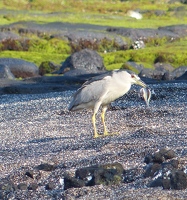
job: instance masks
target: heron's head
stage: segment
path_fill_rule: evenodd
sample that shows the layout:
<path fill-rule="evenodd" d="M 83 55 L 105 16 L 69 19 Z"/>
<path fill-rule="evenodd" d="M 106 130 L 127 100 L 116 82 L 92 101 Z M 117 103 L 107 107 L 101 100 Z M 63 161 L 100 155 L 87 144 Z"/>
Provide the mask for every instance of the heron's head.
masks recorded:
<path fill-rule="evenodd" d="M 134 84 L 139 85 L 145 88 L 146 87 L 148 86 L 138 77 L 138 76 L 134 74 L 130 74 L 131 76 L 131 84 Z"/>

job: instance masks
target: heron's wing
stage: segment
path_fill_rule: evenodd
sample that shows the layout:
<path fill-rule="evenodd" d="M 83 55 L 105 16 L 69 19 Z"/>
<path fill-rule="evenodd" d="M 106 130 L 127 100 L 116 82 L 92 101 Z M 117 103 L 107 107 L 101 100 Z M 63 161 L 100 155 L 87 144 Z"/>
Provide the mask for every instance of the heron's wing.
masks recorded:
<path fill-rule="evenodd" d="M 87 108 L 86 105 L 87 104 L 89 103 L 90 105 L 95 103 L 97 101 L 103 96 L 106 91 L 106 80 L 111 78 L 112 72 L 107 72 L 107 73 L 100 75 L 96 77 L 92 78 L 83 84 L 81 88 L 80 87 L 74 95 L 69 107 L 69 110 L 76 109 L 76 106 L 78 109 L 78 105 L 80 108 L 80 105 L 85 105 L 85 108 Z"/>
<path fill-rule="evenodd" d="M 98 89 L 102 87 L 102 84 L 105 79 L 109 77 L 113 77 L 112 76 L 114 72 L 115 71 L 109 71 L 107 72 L 102 74 L 91 78 L 86 81 L 77 91 L 74 95 L 75 98 L 80 92 L 81 94 L 81 91 L 85 88 L 91 89 L 90 90 L 89 92 L 89 90 L 87 91 L 88 93 L 91 92 L 97 91 L 98 93 Z"/>
<path fill-rule="evenodd" d="M 99 81 L 103 79 L 108 76 L 112 76 L 113 72 L 114 71 L 110 71 L 106 72 L 102 74 L 91 78 L 86 81 L 82 86 L 83 87 L 84 87 L 92 83 L 92 82 Z"/>
<path fill-rule="evenodd" d="M 83 87 L 90 84 L 91 83 L 97 81 L 99 81 L 107 77 L 107 76 L 111 76 L 112 77 L 114 73 L 120 73 L 122 71 L 126 71 L 131 74 L 133 74 L 135 73 L 130 70 L 116 69 L 118 70 L 109 71 L 97 76 L 91 78 L 86 81 L 82 86 Z"/>

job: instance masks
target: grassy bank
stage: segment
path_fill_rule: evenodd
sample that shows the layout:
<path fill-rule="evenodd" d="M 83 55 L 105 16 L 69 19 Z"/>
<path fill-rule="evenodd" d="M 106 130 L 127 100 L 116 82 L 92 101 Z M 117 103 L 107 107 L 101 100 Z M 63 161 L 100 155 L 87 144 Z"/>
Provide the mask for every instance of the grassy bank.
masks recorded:
<path fill-rule="evenodd" d="M 164 26 L 176 24 L 187 23 L 187 17 L 185 14 L 187 10 L 187 5 L 180 3 L 168 3 L 164 0 L 154 1 L 141 0 L 137 1 L 104 0 L 100 1 L 96 0 L 52 0 L 54 1 L 46 0 L 4 0 L 0 2 L 1 15 L 0 13 L 0 25 L 9 24 L 20 21 L 35 21 L 38 23 L 44 23 L 60 21 L 60 22 L 81 23 L 85 23 L 109 26 L 114 26 L 134 28 L 157 28 L 160 26 Z M 187 65 L 187 38 L 182 38 L 182 39 L 170 42 L 164 38 L 154 39 L 154 38 L 146 42 L 146 48 L 139 50 L 132 50 L 130 49 L 122 51 L 119 49 L 114 49 L 114 45 L 104 42 L 96 49 L 104 59 L 105 66 L 109 69 L 119 68 L 127 61 L 133 61 L 144 64 L 147 67 L 152 67 L 156 59 L 160 58 L 164 62 L 169 63 L 175 67 L 183 65 Z M 69 43 L 60 39 L 53 39 L 46 37 L 38 37 L 33 34 L 28 36 L 29 40 L 27 46 L 23 48 L 21 41 L 16 41 L 16 43 L 12 43 L 13 41 L 7 41 L 4 43 L 0 42 L 0 57 L 8 57 L 21 58 L 35 63 L 39 66 L 41 62 L 48 60 L 52 61 L 58 64 L 64 61 L 74 50 L 72 44 Z M 134 19 L 128 16 L 128 10 L 139 10 L 143 17 L 141 20 Z M 11 49 L 6 48 L 7 42 L 10 47 L 11 44 Z M 109 53 L 102 53 L 106 48 Z"/>

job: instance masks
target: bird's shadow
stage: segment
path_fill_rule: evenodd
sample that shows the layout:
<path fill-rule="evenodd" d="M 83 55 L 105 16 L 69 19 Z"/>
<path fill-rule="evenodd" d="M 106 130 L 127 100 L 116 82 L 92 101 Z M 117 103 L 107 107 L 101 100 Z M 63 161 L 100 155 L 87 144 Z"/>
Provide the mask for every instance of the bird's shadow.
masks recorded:
<path fill-rule="evenodd" d="M 31 143 L 29 144 L 36 143 L 45 143 L 57 140 L 60 140 L 73 139 L 73 137 L 47 137 L 45 138 L 35 139 L 27 141 L 26 143 Z"/>

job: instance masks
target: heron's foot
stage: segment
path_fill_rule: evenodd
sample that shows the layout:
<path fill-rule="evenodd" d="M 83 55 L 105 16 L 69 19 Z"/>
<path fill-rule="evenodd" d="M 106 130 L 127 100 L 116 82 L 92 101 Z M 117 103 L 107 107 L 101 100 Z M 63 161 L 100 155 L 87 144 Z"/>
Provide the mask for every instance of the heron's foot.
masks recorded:
<path fill-rule="evenodd" d="M 94 138 L 103 137 L 107 137 L 105 136 L 111 135 L 107 132 L 103 132 L 105 133 L 103 134 L 94 133 Z"/>
<path fill-rule="evenodd" d="M 101 135 L 96 132 L 94 134 L 94 138 L 97 138 L 103 136 Z"/>
<path fill-rule="evenodd" d="M 111 134 L 109 133 L 106 131 L 105 130 L 103 136 L 109 136 Z"/>
<path fill-rule="evenodd" d="M 106 131 L 104 132 L 104 136 L 110 136 L 118 134 L 117 132 L 109 133 Z"/>
<path fill-rule="evenodd" d="M 103 137 L 111 136 L 114 135 L 119 134 L 117 132 L 111 133 L 109 133 L 106 131 L 102 134 L 95 133 L 94 136 L 94 138 Z"/>

